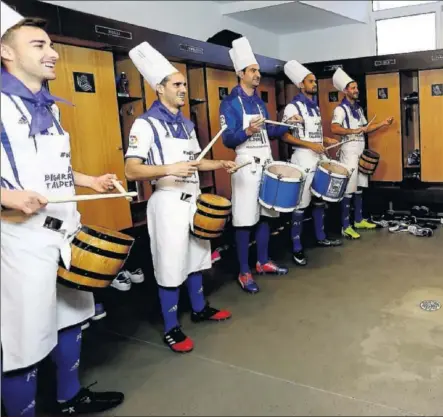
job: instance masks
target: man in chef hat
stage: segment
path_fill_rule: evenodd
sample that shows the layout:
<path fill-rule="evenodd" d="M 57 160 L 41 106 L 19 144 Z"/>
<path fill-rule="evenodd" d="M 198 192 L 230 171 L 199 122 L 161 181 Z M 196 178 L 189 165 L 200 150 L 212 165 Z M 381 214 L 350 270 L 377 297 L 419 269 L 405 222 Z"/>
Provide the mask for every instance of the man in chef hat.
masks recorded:
<path fill-rule="evenodd" d="M 44 28 L 43 19 L 25 19 L 1 1 L 1 62 L 2 66 L 1 117 L 1 199 L 2 213 L 1 236 L 1 293 L 2 399 L 8 416 L 34 416 L 36 412 L 36 399 L 38 363 L 49 354 L 56 365 L 57 401 L 52 410 L 56 415 L 101 412 L 119 405 L 124 397 L 122 393 L 114 392 L 96 393 L 87 388 L 82 388 L 79 381 L 79 368 L 82 333 L 80 324 L 94 315 L 94 301 L 91 293 L 65 287 L 56 283 L 60 256 L 69 270 L 71 248 L 69 243 L 81 225 L 76 203 L 53 204 L 48 202 L 47 196 L 57 197 L 75 194 L 75 185 L 89 188 L 101 193 L 113 188 L 112 181 L 116 175 L 107 174 L 100 177 L 92 177 L 73 171 L 70 159 L 65 157 L 70 153 L 69 134 L 61 128 L 58 108 L 54 101 L 62 101 L 51 95 L 43 86 L 46 81 L 55 79 L 55 65 L 58 57 Z M 21 212 L 23 223 L 13 223 L 7 220 L 8 208 Z M 49 178 L 61 176 L 67 180 L 54 182 Z"/>
<path fill-rule="evenodd" d="M 331 132 L 342 137 L 342 141 L 353 140 L 349 143 L 343 144 L 340 149 L 340 161 L 348 167 L 352 172 L 344 197 L 341 203 L 342 221 L 342 235 L 350 239 L 357 239 L 361 237 L 354 229 L 375 229 L 376 225 L 363 218 L 362 188 L 368 188 L 368 175 L 359 172 L 358 167 L 359 160 L 365 148 L 365 135 L 373 132 L 385 126 L 391 125 L 393 121 L 392 117 L 388 118 L 380 123 L 374 123 L 369 126 L 361 106 L 358 104 L 359 92 L 357 83 L 351 78 L 339 67 L 333 75 L 333 84 L 336 89 L 346 94 L 341 102 L 334 110 L 333 117 L 331 123 Z M 354 228 L 350 225 L 350 207 L 353 194 L 354 196 Z"/>
<path fill-rule="evenodd" d="M 234 162 L 202 159 L 198 162 L 194 160 L 201 151 L 193 123 L 182 115 L 181 109 L 184 105 L 187 90 L 185 77 L 164 57 L 146 41 L 129 51 L 129 56 L 141 74 L 157 94 L 158 98 L 146 113 L 136 119 L 130 131 L 129 146 L 126 155 L 126 176 L 131 181 L 155 181 L 155 190 L 147 203 L 147 220 L 155 277 L 159 287 L 159 294 L 164 323 L 164 342 L 175 352 L 183 353 L 193 350 L 193 341 L 182 332 L 178 319 L 177 311 L 180 287 L 186 280 L 192 308 L 191 318 L 193 322 L 211 321 L 215 322 L 230 318 L 231 313 L 225 310 L 218 310 L 209 306 L 204 297 L 201 271 L 212 267 L 210 242 L 191 235 L 189 231 L 195 209 L 195 202 L 200 192 L 198 171 L 207 171 L 219 169 L 230 170 L 236 166 Z"/>
<path fill-rule="evenodd" d="M 239 165 L 248 162 L 252 163 L 234 174 L 231 181 L 232 189 L 232 217 L 233 225 L 236 229 L 235 234 L 237 252 L 240 270 L 238 277 L 238 281 L 242 289 L 249 293 L 257 293 L 259 289 L 251 274 L 248 258 L 250 232 L 252 227 L 256 225 L 257 258 L 256 271 L 260 274 L 287 274 L 289 269 L 277 265 L 269 259 L 268 248 L 270 234 L 269 217 L 278 217 L 278 212 L 259 206 L 258 198 L 263 169 L 273 159 L 268 137 L 279 138 L 288 131 L 287 127 L 264 124 L 264 119 L 269 119 L 269 115 L 265 104 L 258 95 L 256 89 L 259 85 L 261 77 L 259 66 L 247 38 L 243 37 L 233 41 L 229 54 L 240 82 L 222 102 L 220 106 L 220 123 L 222 127 L 226 127 L 222 135 L 224 145 L 236 151 L 235 162 Z"/>
<path fill-rule="evenodd" d="M 284 70 L 289 79 L 301 90 L 285 108 L 283 117 L 283 121 L 295 115 L 303 117 L 303 124 L 299 124 L 284 136 L 283 140 L 293 146 L 293 153 L 290 161 L 299 166 L 304 170 L 306 177 L 300 203 L 292 215 L 292 226 L 291 233 L 293 245 L 293 261 L 298 265 L 306 266 L 307 260 L 301 242 L 302 229 L 305 209 L 309 206 L 312 200 L 313 205 L 312 212 L 316 238 L 318 246 L 329 247 L 342 245 L 340 240 L 327 238 L 325 233 L 324 226 L 325 209 L 326 203 L 322 200 L 312 195 L 311 190 L 311 185 L 317 165 L 326 151 L 324 145 L 332 145 L 338 142 L 334 139 L 323 136 L 321 116 L 317 100 L 317 81 L 315 75 L 295 59 L 285 63 Z"/>

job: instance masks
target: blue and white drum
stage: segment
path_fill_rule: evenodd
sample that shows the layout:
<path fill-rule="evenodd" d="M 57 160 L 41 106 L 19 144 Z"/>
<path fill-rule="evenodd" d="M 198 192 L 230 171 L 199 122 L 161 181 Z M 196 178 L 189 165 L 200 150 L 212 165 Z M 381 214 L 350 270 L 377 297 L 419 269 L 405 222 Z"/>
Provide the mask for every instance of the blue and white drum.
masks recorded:
<path fill-rule="evenodd" d="M 338 162 L 333 160 L 326 161 L 319 161 L 311 186 L 311 190 L 312 194 L 321 199 L 328 202 L 337 202 L 341 201 L 345 192 L 351 174 L 344 164 Z"/>
<path fill-rule="evenodd" d="M 304 174 L 301 168 L 294 164 L 286 162 L 274 162 L 267 165 L 263 172 L 259 195 L 259 201 L 261 205 L 269 209 L 273 209 L 279 212 L 293 212 L 300 201 L 305 180 Z"/>

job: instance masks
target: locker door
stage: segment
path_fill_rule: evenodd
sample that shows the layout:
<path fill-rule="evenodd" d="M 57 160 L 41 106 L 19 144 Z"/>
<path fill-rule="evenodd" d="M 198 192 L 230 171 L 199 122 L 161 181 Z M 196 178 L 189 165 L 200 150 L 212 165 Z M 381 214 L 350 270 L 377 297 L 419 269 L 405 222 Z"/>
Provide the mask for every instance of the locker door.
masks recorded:
<path fill-rule="evenodd" d="M 384 127 L 373 133 L 368 135 L 369 148 L 380 154 L 380 159 L 379 164 L 371 180 L 378 181 L 398 182 L 403 180 L 402 147 L 401 124 L 401 111 L 400 80 L 399 73 L 388 73 L 384 74 L 372 74 L 366 76 L 367 102 L 367 120 L 369 121 L 376 115 L 375 123 L 390 117 L 394 117 L 394 121 L 391 126 Z"/>
<path fill-rule="evenodd" d="M 270 120 L 278 121 L 277 116 L 276 88 L 275 79 L 266 77 L 262 77 L 259 87 L 256 89 L 259 95 L 265 102 L 269 115 Z M 280 160 L 279 149 L 279 144 L 280 138 L 270 141 L 273 156 L 274 160 Z"/>
<path fill-rule="evenodd" d="M 61 57 L 57 67 L 57 79 L 49 82 L 50 92 L 73 103 L 75 107 L 59 103 L 62 125 L 70 134 L 71 140 L 73 169 L 82 173 L 96 176 L 108 173 L 115 173 L 126 190 L 127 186 L 124 173 L 124 159 L 122 149 L 122 142 L 118 111 L 113 58 L 112 53 L 73 46 L 56 44 L 55 48 Z M 115 230 L 119 230 L 132 227 L 132 222 L 129 204 L 125 199 L 106 199 L 101 200 L 82 202 L 78 204 L 83 224 L 97 225 Z M 74 72 L 82 74 L 92 74 L 95 86 L 95 92 L 76 91 L 75 85 Z M 78 188 L 79 194 L 94 194 L 92 190 Z"/>
<path fill-rule="evenodd" d="M 443 69 L 437 69 L 433 70 L 419 71 L 419 103 L 421 158 L 421 179 L 425 182 L 443 182 L 443 142 L 442 138 L 443 126 Z"/>
<path fill-rule="evenodd" d="M 215 136 L 220 129 L 219 109 L 221 102 L 219 88 L 226 88 L 229 94 L 237 84 L 237 77 L 234 71 L 229 71 L 207 68 L 206 70 L 207 88 L 209 112 L 211 138 Z M 231 176 L 223 170 L 217 170 L 215 173 L 215 186 L 217 194 L 229 199 L 231 198 Z M 235 160 L 235 152 L 224 145 L 221 138 L 212 146 L 213 156 L 214 160 Z"/>

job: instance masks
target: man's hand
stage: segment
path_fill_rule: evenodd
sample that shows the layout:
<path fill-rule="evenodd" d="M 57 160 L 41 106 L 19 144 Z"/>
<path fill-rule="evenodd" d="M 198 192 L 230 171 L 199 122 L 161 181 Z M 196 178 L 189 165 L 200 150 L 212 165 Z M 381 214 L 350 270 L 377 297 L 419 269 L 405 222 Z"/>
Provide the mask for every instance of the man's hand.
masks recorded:
<path fill-rule="evenodd" d="M 237 168 L 237 164 L 233 161 L 230 161 L 220 160 L 221 168 L 226 170 L 228 173 L 236 168 Z"/>
<path fill-rule="evenodd" d="M 18 210 L 22 212 L 27 215 L 31 215 L 35 213 L 48 204 L 48 200 L 40 194 L 33 191 L 21 190 L 10 190 L 2 189 L 1 204 L 6 207 L 10 209 Z"/>
<path fill-rule="evenodd" d="M 187 162 L 181 162 L 169 165 L 167 173 L 167 175 L 171 175 L 179 177 L 183 177 L 183 178 L 192 176 L 198 169 L 199 164 L 200 166 L 200 161 L 191 161 Z"/>
<path fill-rule="evenodd" d="M 340 142 L 336 139 L 328 137 L 324 137 L 324 143 L 328 146 L 330 146 L 338 144 Z"/>
<path fill-rule="evenodd" d="M 261 131 L 264 120 L 262 117 L 258 117 L 251 120 L 248 128 L 245 129 L 246 133 L 248 136 L 252 136 L 253 134 L 258 133 Z"/>
<path fill-rule="evenodd" d="M 322 154 L 326 152 L 325 148 L 324 148 L 323 144 L 317 143 L 311 143 L 310 145 L 310 149 L 315 152 L 319 154 Z"/>
<path fill-rule="evenodd" d="M 117 180 L 117 176 L 114 174 L 107 174 L 97 177 L 93 177 L 92 179 L 90 188 L 99 193 L 102 193 L 110 191 L 114 189 L 115 188 L 113 183 L 112 180 Z"/>
<path fill-rule="evenodd" d="M 383 124 L 386 126 L 388 126 L 392 124 L 394 120 L 394 117 L 390 117 L 388 118 L 385 120 L 384 120 Z"/>
<path fill-rule="evenodd" d="M 304 120 L 302 116 L 298 115 L 293 115 L 293 116 L 287 119 L 286 119 L 285 123 L 293 124 L 298 123 L 304 123 Z"/>

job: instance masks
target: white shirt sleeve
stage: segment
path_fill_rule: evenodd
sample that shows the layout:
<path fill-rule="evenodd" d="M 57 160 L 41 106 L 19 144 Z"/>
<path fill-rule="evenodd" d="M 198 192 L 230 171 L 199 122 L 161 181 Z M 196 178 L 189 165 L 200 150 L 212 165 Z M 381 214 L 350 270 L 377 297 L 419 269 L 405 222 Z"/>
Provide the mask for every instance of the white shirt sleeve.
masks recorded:
<path fill-rule="evenodd" d="M 293 104 L 289 104 L 285 107 L 282 121 L 284 124 L 287 120 L 295 115 L 300 115 L 298 110 L 296 106 Z M 296 125 L 292 128 L 290 128 L 290 132 L 293 136 L 297 137 L 301 136 L 299 134 L 299 125 Z"/>
<path fill-rule="evenodd" d="M 129 136 L 129 143 L 128 148 L 126 152 L 125 158 L 138 158 L 146 161 L 148 157 L 148 154 L 154 142 L 154 134 L 151 127 L 147 121 L 142 119 L 136 119 L 131 128 Z"/>
<path fill-rule="evenodd" d="M 338 124 L 342 126 L 343 126 L 344 121 L 346 116 L 345 112 L 343 108 L 339 106 L 337 106 L 334 110 L 332 119 L 331 124 Z"/>

